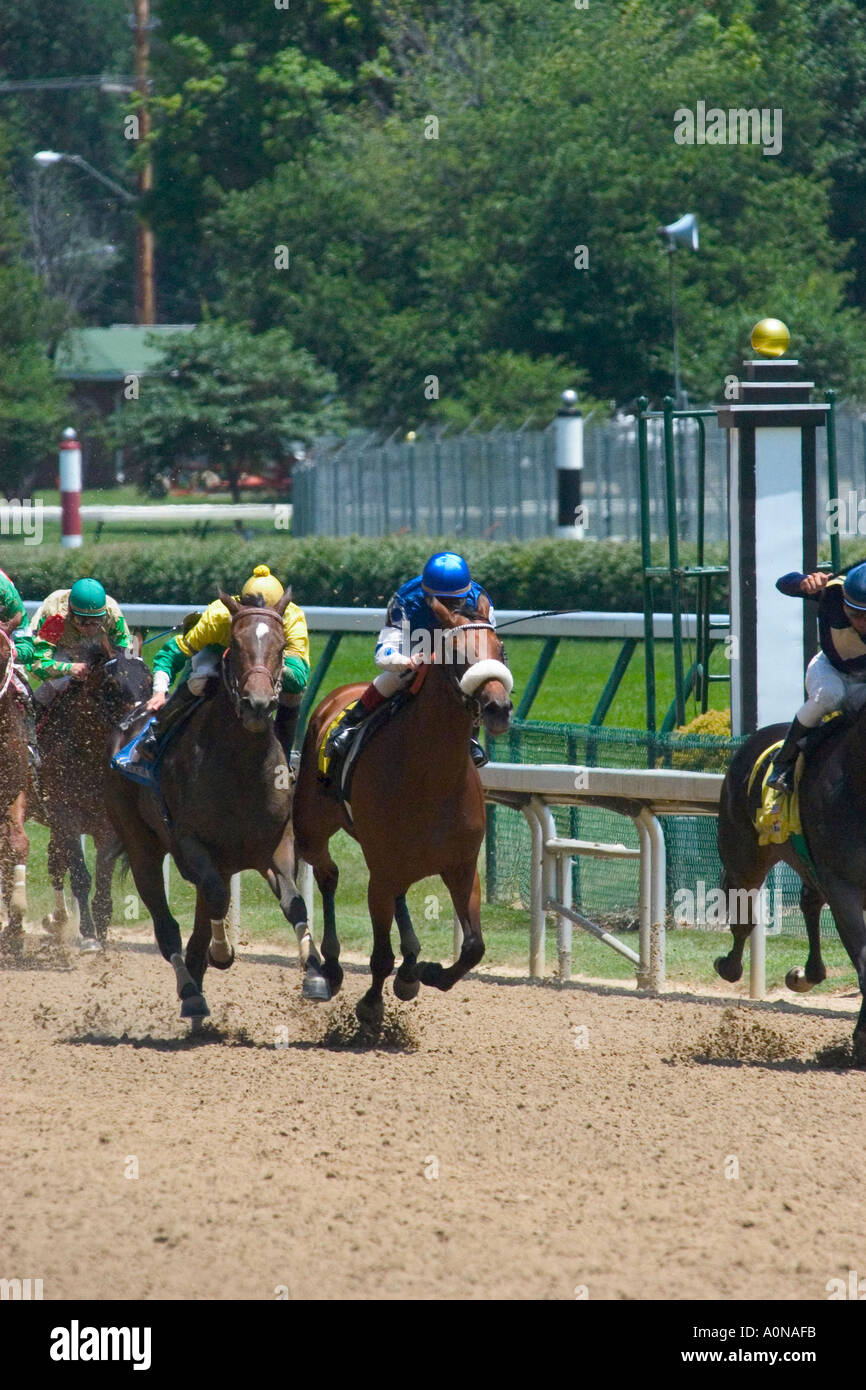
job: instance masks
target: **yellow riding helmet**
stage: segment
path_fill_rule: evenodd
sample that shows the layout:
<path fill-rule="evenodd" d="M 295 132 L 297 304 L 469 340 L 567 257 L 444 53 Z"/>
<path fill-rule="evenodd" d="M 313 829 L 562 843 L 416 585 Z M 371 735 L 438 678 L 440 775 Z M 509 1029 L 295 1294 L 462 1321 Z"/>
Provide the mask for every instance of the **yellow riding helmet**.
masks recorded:
<path fill-rule="evenodd" d="M 277 578 L 272 575 L 268 567 L 264 565 L 255 566 L 253 574 L 245 583 L 241 592 L 243 596 L 258 594 L 262 596 L 267 606 L 271 607 L 275 606 L 282 596 L 284 591 L 283 586 Z"/>

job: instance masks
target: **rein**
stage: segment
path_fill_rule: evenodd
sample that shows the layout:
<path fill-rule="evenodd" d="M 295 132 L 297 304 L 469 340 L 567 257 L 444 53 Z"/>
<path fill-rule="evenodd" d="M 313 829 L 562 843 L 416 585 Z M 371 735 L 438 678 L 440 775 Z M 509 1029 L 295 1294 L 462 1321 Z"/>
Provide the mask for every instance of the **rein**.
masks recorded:
<path fill-rule="evenodd" d="M 476 720 L 480 717 L 481 707 L 477 692 L 489 679 L 500 679 L 509 694 L 514 684 L 504 659 L 482 657 L 468 664 L 462 676 L 458 678 L 451 669 L 447 669 L 447 674 L 462 703 L 472 714 Z M 448 637 L 455 637 L 464 632 L 471 630 L 488 630 L 496 633 L 496 627 L 488 621 L 479 620 L 442 629 L 444 635 L 443 640 Z M 474 690 L 468 690 L 464 684 L 474 667 L 490 666 L 490 673 L 481 680 Z"/>
<path fill-rule="evenodd" d="M 15 649 L 11 639 L 4 629 L 0 629 L 8 648 L 8 654 L 6 671 L 0 688 L 0 701 L 4 697 L 13 677 Z"/>

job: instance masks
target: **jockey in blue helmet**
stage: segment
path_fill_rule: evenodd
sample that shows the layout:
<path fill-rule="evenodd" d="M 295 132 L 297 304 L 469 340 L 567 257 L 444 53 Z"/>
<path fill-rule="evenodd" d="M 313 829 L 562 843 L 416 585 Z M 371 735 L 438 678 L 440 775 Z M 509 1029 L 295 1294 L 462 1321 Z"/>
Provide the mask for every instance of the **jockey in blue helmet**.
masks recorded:
<path fill-rule="evenodd" d="M 821 723 L 825 716 L 837 710 L 860 711 L 866 704 L 866 563 L 861 562 L 838 576 L 819 571 L 809 575 L 793 572 L 778 579 L 776 587 L 784 594 L 817 600 L 821 651 L 809 662 L 805 679 L 807 699 L 794 718 L 783 745 L 775 757 L 768 785 L 788 791 L 792 789 L 795 760 L 807 735 Z"/>
<path fill-rule="evenodd" d="M 385 701 L 411 682 L 423 658 L 412 654 L 413 641 L 420 632 L 432 633 L 439 624 L 430 602 L 434 597 L 453 612 L 473 611 L 482 596 L 490 599 L 483 587 L 471 579 L 468 565 L 460 555 L 448 551 L 435 553 L 426 563 L 422 573 L 403 584 L 388 603 L 385 623 L 378 636 L 374 659 L 382 672 L 370 684 L 355 704 L 349 706 L 336 734 L 331 739 L 330 752 L 339 758 L 345 755 L 353 739 L 355 727 Z M 476 766 L 482 766 L 489 760 L 478 742 L 473 736 L 469 747 Z M 495 627 L 495 615 L 491 601 L 489 621 Z"/>

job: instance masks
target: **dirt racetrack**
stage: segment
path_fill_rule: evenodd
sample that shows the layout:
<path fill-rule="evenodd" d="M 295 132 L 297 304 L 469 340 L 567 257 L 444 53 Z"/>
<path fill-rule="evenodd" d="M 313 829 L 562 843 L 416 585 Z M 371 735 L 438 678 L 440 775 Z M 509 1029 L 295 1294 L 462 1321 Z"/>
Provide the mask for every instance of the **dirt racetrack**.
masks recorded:
<path fill-rule="evenodd" d="M 502 1298 L 597 1299 L 826 1299 L 827 1279 L 866 1268 L 862 1199 L 866 1072 L 815 1064 L 816 1050 L 849 1040 L 857 1001 L 844 1000 L 845 1012 L 732 1008 L 729 999 L 639 998 L 628 988 L 540 985 L 478 972 L 447 996 L 425 989 L 413 1005 L 397 1005 L 388 986 L 386 1028 L 378 1046 L 358 1039 L 350 1008 L 368 984 L 366 969 L 348 967 L 343 996 L 329 1005 L 303 1003 L 297 966 L 281 944 L 246 951 L 230 972 L 206 977 L 214 1029 L 191 1041 L 178 1017 L 172 974 L 142 933 L 124 937 L 105 954 L 80 956 L 29 936 L 25 958 L 0 964 L 3 1177 L 0 1186 L 0 1277 L 42 1278 L 45 1299 Z"/>

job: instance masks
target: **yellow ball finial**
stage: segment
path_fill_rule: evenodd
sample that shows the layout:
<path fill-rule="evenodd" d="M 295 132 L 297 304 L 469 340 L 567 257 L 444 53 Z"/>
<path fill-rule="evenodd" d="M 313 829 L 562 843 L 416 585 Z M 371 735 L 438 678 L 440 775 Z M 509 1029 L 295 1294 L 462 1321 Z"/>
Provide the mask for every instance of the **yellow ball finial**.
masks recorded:
<path fill-rule="evenodd" d="M 751 333 L 750 340 L 751 346 L 755 352 L 764 357 L 777 358 L 784 356 L 788 349 L 790 337 L 787 327 L 782 321 L 774 318 L 765 318 L 758 322 L 754 327 Z"/>

